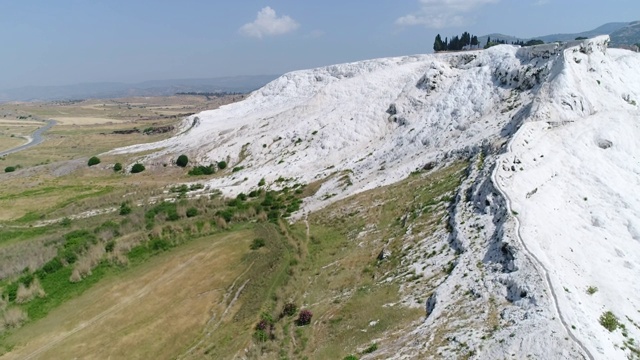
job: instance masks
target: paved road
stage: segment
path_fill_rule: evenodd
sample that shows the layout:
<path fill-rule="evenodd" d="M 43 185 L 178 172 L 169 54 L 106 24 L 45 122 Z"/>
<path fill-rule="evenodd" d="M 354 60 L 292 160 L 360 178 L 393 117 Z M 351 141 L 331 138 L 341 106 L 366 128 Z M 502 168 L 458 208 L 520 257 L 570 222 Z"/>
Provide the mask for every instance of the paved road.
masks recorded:
<path fill-rule="evenodd" d="M 48 130 L 56 124 L 56 120 L 48 120 L 46 125 L 37 129 L 32 135 L 28 137 L 28 141 L 27 143 L 11 149 L 3 151 L 0 151 L 0 156 L 3 156 L 21 151 L 30 148 L 39 144 L 44 141 L 42 134 Z"/>

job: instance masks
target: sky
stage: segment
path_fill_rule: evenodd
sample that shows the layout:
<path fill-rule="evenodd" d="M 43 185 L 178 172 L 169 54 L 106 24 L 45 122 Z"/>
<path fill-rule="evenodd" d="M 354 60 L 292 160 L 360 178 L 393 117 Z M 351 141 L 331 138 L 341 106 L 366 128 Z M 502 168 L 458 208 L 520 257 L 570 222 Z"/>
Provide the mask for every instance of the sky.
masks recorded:
<path fill-rule="evenodd" d="M 589 0 L 270 0 L 181 0 L 55 0 L 0 0 L 0 89 L 34 86 L 62 85 L 93 82 L 123 82 L 132 83 L 149 80 L 220 77 L 224 76 L 281 74 L 290 71 L 372 58 L 407 55 L 431 52 L 435 35 L 452 36 L 466 31 L 479 36 L 491 33 L 502 33 L 526 38 L 555 33 L 571 33 L 590 30 L 608 22 L 624 22 L 640 20 L 640 0 Z"/>

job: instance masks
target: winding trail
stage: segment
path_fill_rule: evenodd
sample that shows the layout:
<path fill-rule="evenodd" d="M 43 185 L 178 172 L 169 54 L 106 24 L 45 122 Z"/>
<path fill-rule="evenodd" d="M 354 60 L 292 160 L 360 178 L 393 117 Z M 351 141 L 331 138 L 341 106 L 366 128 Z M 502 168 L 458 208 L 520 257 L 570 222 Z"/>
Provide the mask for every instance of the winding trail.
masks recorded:
<path fill-rule="evenodd" d="M 47 131 L 54 126 L 54 125 L 58 123 L 54 120 L 48 120 L 45 126 L 41 127 L 34 131 L 31 135 L 27 137 L 28 141 L 27 143 L 13 148 L 8 150 L 0 151 L 0 156 L 3 156 L 25 150 L 38 145 L 44 141 L 44 138 L 42 137 L 43 133 Z"/>
<path fill-rule="evenodd" d="M 528 248 L 521 235 L 521 225 L 518 216 L 513 213 L 512 208 L 512 201 L 511 199 L 497 181 L 497 176 L 499 160 L 508 154 L 512 152 L 512 142 L 516 139 L 517 135 L 508 142 L 507 151 L 502 155 L 497 157 L 494 169 L 491 176 L 491 179 L 496 188 L 505 200 L 508 213 L 514 217 L 516 222 L 516 236 L 524 251 L 526 256 L 542 269 L 546 284 L 552 296 L 555 312 L 557 313 L 561 323 L 570 338 L 577 344 L 590 360 L 596 360 L 591 353 L 585 346 L 571 331 L 569 326 L 562 315 L 556 293 L 552 285 L 548 270 L 541 260 Z"/>

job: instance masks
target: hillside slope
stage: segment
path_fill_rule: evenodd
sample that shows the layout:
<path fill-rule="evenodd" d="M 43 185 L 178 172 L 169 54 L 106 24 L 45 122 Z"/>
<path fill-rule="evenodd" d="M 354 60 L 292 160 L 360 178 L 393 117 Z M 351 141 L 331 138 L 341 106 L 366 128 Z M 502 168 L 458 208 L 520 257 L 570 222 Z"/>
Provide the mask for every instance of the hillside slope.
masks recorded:
<path fill-rule="evenodd" d="M 545 45 L 528 48 L 499 46 L 483 51 L 381 59 L 288 73 L 252 94 L 247 100 L 185 118 L 182 134 L 164 141 L 118 149 L 111 153 L 152 152 L 139 159 L 152 168 L 171 163 L 182 152 L 202 165 L 224 160 L 239 170 L 210 179 L 208 184 L 230 196 L 253 189 L 263 177 L 273 187 L 323 180 L 320 189 L 305 205 L 303 212 L 314 210 L 358 192 L 396 182 L 417 170 L 429 170 L 461 158 L 473 160 L 466 178 L 449 208 L 450 234 L 439 233 L 458 254 L 448 276 L 433 293 L 423 295 L 427 316 L 424 322 L 378 352 L 377 356 L 400 358 L 425 357 L 425 349 L 437 347 L 438 358 L 459 358 L 461 349 L 473 349 L 468 355 L 484 358 L 628 358 L 640 337 L 640 307 L 638 299 L 640 206 L 634 185 L 638 185 L 638 152 L 640 81 L 640 55 L 607 48 L 608 36 L 564 45 Z M 625 327 L 624 331 L 608 332 L 598 323 L 601 313 L 610 309 Z M 423 258 L 428 249 L 419 247 L 411 249 L 414 269 L 441 266 Z M 599 288 L 595 295 L 586 293 L 589 286 Z"/>

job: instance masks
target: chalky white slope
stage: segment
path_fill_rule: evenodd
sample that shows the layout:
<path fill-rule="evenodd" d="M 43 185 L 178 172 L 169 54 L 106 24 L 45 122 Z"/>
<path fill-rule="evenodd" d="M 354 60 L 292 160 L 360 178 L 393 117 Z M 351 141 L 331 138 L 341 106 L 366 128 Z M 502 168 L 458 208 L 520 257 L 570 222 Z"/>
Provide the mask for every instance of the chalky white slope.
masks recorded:
<path fill-rule="evenodd" d="M 244 101 L 201 113 L 187 119 L 184 124 L 185 130 L 197 119 L 194 127 L 180 135 L 165 141 L 120 149 L 113 152 L 135 152 L 158 149 L 162 150 L 143 159 L 146 165 L 169 163 L 180 153 L 186 153 L 193 162 L 204 164 L 228 159 L 230 166 L 244 166 L 244 170 L 231 177 L 214 180 L 210 184 L 230 195 L 253 188 L 263 176 L 268 183 L 282 177 L 307 183 L 324 177 L 336 171 L 350 170 L 353 185 L 346 188 L 336 181 L 327 183 L 316 196 L 318 202 L 330 195 L 332 201 L 361 190 L 395 182 L 450 151 L 475 145 L 499 132 L 511 119 L 521 101 L 512 89 L 520 83 L 497 85 L 496 72 L 503 74 L 520 69 L 521 63 L 515 47 L 498 47 L 484 52 L 471 52 L 464 55 L 415 56 L 373 60 L 289 73 L 258 90 Z M 531 81 L 522 76 L 520 82 Z"/>
<path fill-rule="evenodd" d="M 480 51 L 381 59 L 288 73 L 257 91 L 244 101 L 192 116 L 184 121 L 182 134 L 164 141 L 118 149 L 113 154 L 158 150 L 140 159 L 150 167 L 170 162 L 185 152 L 194 163 L 207 164 L 224 159 L 244 170 L 208 181 L 210 186 L 231 195 L 254 188 L 262 177 L 270 184 L 281 177 L 305 184 L 342 171 L 325 183 L 315 197 L 304 205 L 310 211 L 342 197 L 402 179 L 415 169 L 477 154 L 481 148 L 487 153 L 486 164 L 496 164 L 495 172 L 473 170 L 468 182 L 473 201 L 456 200 L 453 225 L 461 253 L 456 268 L 431 299 L 428 319 L 405 337 L 405 343 L 387 344 L 385 356 L 401 358 L 422 357 L 432 344 L 434 329 L 453 322 L 445 316 L 461 299 L 458 289 L 473 289 L 477 299 L 464 301 L 464 306 L 477 312 L 446 336 L 473 348 L 481 358 L 511 357 L 624 359 L 630 353 L 624 339 L 640 340 L 640 169 L 638 139 L 640 135 L 640 54 L 605 48 L 608 38 L 602 37 L 564 46 L 547 45 L 530 48 L 500 46 Z M 495 297 L 504 300 L 499 329 L 487 331 L 485 310 Z M 610 309 L 626 327 L 627 339 L 621 331 L 609 332 L 598 323 L 599 315 Z M 437 357 L 456 358 L 461 354 L 444 348 Z M 517 216 L 509 218 L 504 210 L 505 199 Z M 600 289 L 594 295 L 585 293 L 590 285 Z M 495 151 L 505 151 L 496 161 Z M 445 264 L 430 264 L 429 270 Z"/>
<path fill-rule="evenodd" d="M 596 48 L 591 52 L 565 51 L 564 57 L 534 101 L 536 107 L 532 121 L 525 123 L 513 138 L 508 151 L 499 161 L 496 177 L 508 196 L 520 222 L 522 240 L 546 268 L 557 296 L 561 313 L 567 324 L 575 326 L 574 332 L 595 358 L 609 359 L 626 358 L 625 341 L 640 339 L 640 141 L 640 114 L 637 104 L 640 99 L 640 56 L 623 50 Z M 612 311 L 624 325 L 628 334 L 625 339 L 623 331 L 609 332 L 599 324 L 598 319 L 606 311 Z M 589 295 L 586 289 L 591 286 L 599 289 L 595 294 Z"/>

